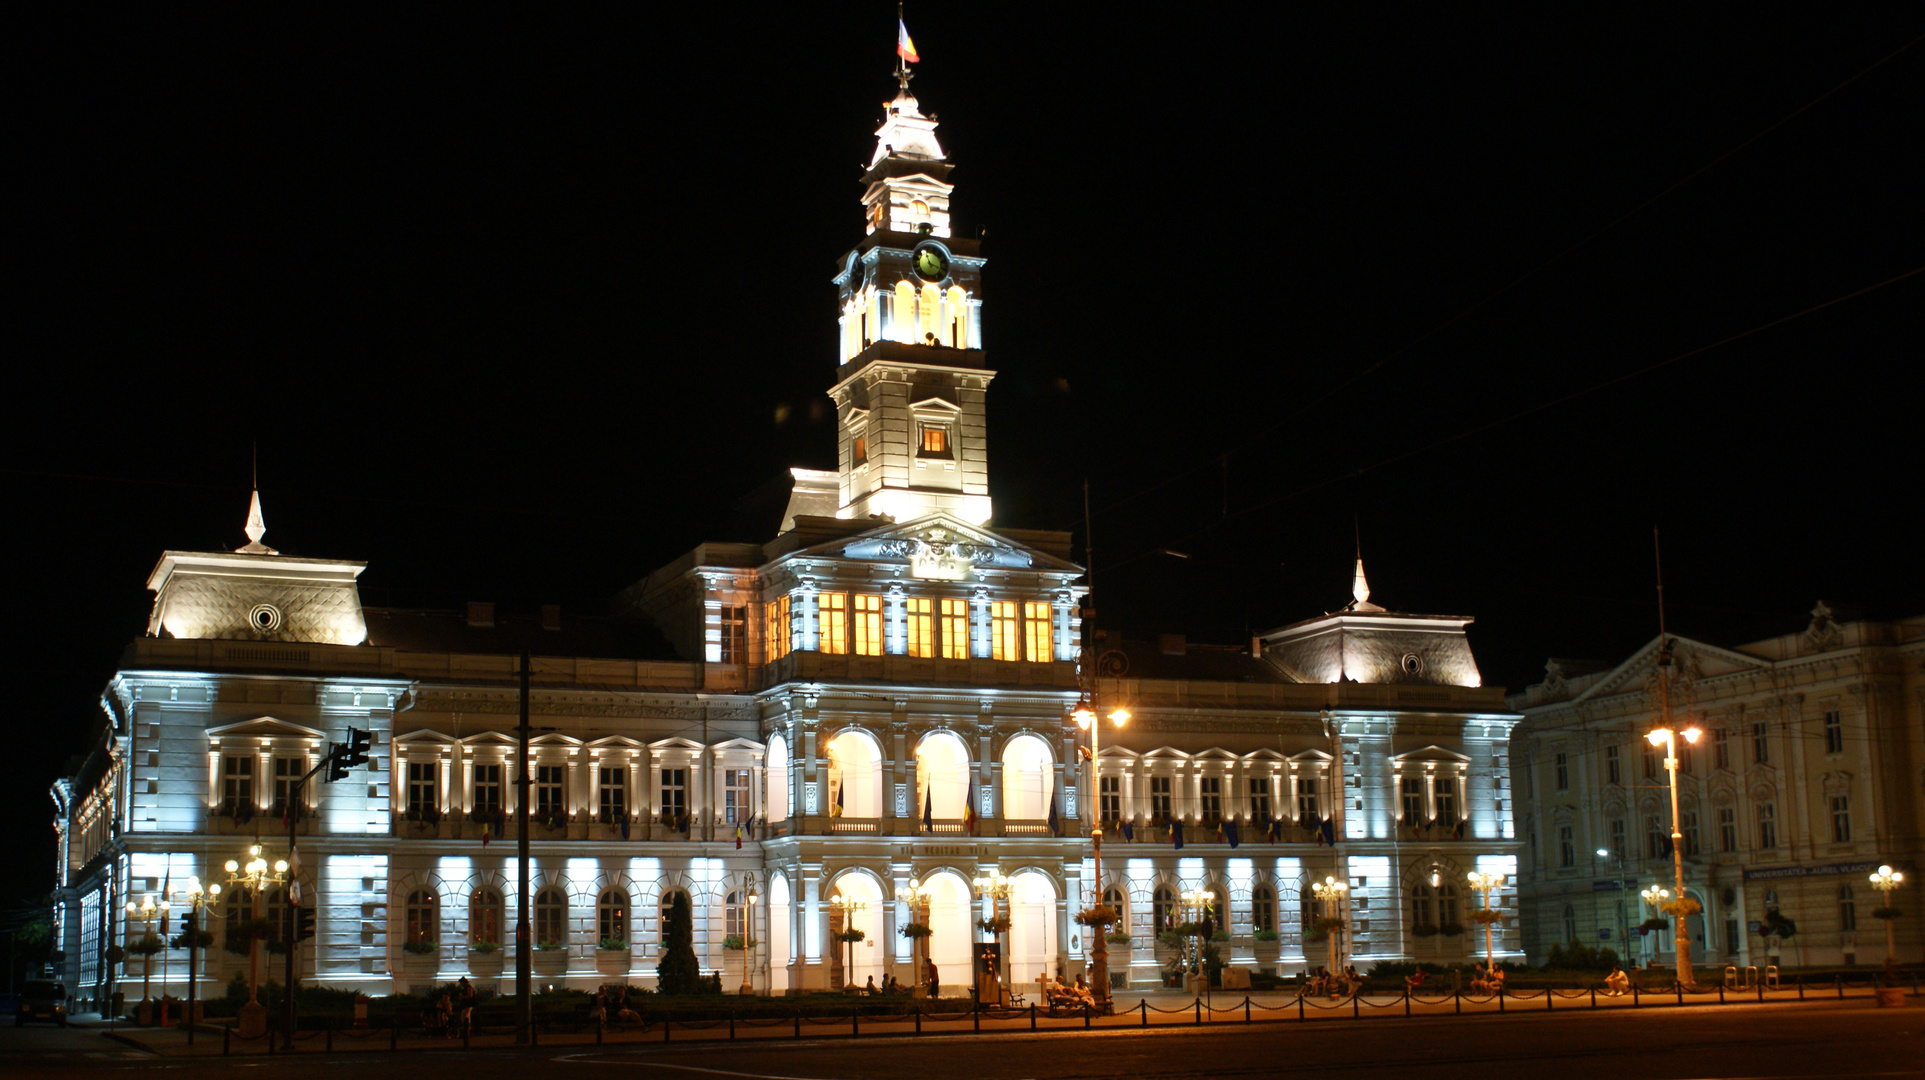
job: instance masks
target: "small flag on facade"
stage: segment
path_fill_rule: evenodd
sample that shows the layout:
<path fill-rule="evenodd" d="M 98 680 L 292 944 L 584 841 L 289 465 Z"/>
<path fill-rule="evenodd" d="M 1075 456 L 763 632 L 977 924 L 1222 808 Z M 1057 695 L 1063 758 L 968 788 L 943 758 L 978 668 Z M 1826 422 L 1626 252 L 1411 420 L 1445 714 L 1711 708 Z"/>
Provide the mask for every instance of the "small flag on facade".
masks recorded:
<path fill-rule="evenodd" d="M 847 785 L 837 785 L 836 796 L 831 812 L 831 817 L 840 817 L 844 809 L 844 787 Z"/>
<path fill-rule="evenodd" d="M 1327 818 L 1322 821 L 1319 837 L 1319 845 L 1335 847 L 1334 825 L 1334 819 Z"/>
<path fill-rule="evenodd" d="M 1126 820 L 1120 823 L 1120 832 L 1123 838 L 1127 842 L 1133 842 L 1134 836 L 1133 824 L 1130 821 Z"/>
<path fill-rule="evenodd" d="M 1181 850 L 1185 845 L 1182 822 L 1173 818 L 1170 824 L 1170 836 L 1174 849 Z"/>
<path fill-rule="evenodd" d="M 1056 796 L 1052 794 L 1048 817 L 1048 822 L 1051 836 L 1059 836 L 1059 816 Z"/>
<path fill-rule="evenodd" d="M 925 791 L 925 805 L 922 818 L 923 831 L 926 833 L 933 832 L 933 788 Z"/>
<path fill-rule="evenodd" d="M 625 840 L 629 839 L 630 835 L 630 824 L 627 816 L 623 815 L 619 824 L 619 830 L 621 838 Z"/>
<path fill-rule="evenodd" d="M 978 819 L 978 814 L 976 806 L 976 790 L 973 784 L 969 788 L 968 800 L 965 810 L 965 824 L 971 836 L 975 835 Z"/>
<path fill-rule="evenodd" d="M 735 828 L 734 836 L 735 844 L 735 848 L 739 850 L 743 847 L 744 831 L 742 826 L 739 823 Z"/>
<path fill-rule="evenodd" d="M 1240 840 L 1237 823 L 1232 821 L 1224 823 L 1222 830 L 1230 847 L 1233 849 L 1239 846 Z"/>

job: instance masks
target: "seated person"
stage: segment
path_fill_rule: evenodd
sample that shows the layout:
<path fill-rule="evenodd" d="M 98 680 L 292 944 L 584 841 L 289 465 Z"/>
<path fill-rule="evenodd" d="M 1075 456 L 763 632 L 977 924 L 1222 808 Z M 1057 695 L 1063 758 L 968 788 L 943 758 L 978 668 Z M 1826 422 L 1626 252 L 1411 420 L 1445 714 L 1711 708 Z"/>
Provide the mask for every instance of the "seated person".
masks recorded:
<path fill-rule="evenodd" d="M 1629 991 L 1629 978 L 1620 965 L 1614 965 L 1612 972 L 1606 977 L 1605 982 L 1608 996 L 1621 996 Z"/>
<path fill-rule="evenodd" d="M 1478 961 L 1474 964 L 1471 988 L 1473 992 L 1487 992 L 1491 989 L 1492 985 L 1489 975 L 1482 962 Z"/>
<path fill-rule="evenodd" d="M 873 975 L 869 975 L 865 986 L 862 991 L 865 995 L 874 996 L 878 991 Z"/>
<path fill-rule="evenodd" d="M 1422 987 L 1426 978 L 1426 972 L 1420 967 L 1412 974 L 1404 979 L 1408 991 L 1415 991 Z"/>
<path fill-rule="evenodd" d="M 1505 972 L 1501 969 L 1493 968 L 1490 974 L 1490 982 L 1493 990 L 1499 990 L 1503 989 L 1505 982 Z"/>
<path fill-rule="evenodd" d="M 897 991 L 897 982 L 892 972 L 887 974 L 881 988 L 882 993 L 888 995 L 894 995 Z"/>

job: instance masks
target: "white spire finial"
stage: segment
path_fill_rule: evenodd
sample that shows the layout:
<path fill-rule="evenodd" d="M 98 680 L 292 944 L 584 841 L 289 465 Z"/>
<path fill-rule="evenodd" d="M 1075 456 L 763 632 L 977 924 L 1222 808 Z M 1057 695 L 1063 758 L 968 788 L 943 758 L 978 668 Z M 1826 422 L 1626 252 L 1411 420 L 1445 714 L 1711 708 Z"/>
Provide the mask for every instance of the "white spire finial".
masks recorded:
<path fill-rule="evenodd" d="M 1353 584 L 1353 597 L 1356 604 L 1360 606 L 1368 602 L 1370 591 L 1367 581 L 1362 559 L 1359 555 L 1356 562 Z"/>
<path fill-rule="evenodd" d="M 244 531 L 250 542 L 237 550 L 238 553 L 257 554 L 279 554 L 274 550 L 261 543 L 265 530 L 264 518 L 257 488 L 252 494 L 248 516 Z"/>

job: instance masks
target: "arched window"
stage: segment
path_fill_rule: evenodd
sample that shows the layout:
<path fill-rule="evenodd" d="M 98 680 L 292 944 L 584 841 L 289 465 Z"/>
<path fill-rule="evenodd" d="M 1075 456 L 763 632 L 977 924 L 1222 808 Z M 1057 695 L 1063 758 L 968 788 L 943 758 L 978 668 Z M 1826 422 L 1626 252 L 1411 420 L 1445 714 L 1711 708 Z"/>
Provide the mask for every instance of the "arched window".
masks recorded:
<path fill-rule="evenodd" d="M 916 330 L 915 307 L 916 291 L 907 280 L 897 281 L 894 289 L 891 316 L 891 328 L 894 339 L 902 343 L 915 343 L 919 338 Z"/>
<path fill-rule="evenodd" d="M 1047 817 L 1054 785 L 1053 757 L 1043 740 L 1033 735 L 1018 735 L 1006 744 L 1003 754 L 1002 787 L 1002 816 L 1009 820 L 1040 820 Z"/>
<path fill-rule="evenodd" d="M 1253 888 L 1251 894 L 1251 927 L 1253 932 L 1270 931 L 1276 930 L 1276 900 L 1274 888 L 1267 883 L 1257 883 Z"/>
<path fill-rule="evenodd" d="M 1157 885 L 1154 892 L 1152 912 L 1154 933 L 1160 934 L 1171 929 L 1177 924 L 1176 917 L 1178 906 L 1176 891 L 1168 885 Z"/>
<path fill-rule="evenodd" d="M 470 945 L 488 944 L 499 945 L 501 941 L 501 927 L 503 911 L 503 901 L 500 893 L 490 889 L 478 889 L 472 894 L 468 935 Z"/>
<path fill-rule="evenodd" d="M 725 936 L 731 936 L 744 940 L 744 923 L 741 896 L 740 892 L 730 891 L 725 898 L 724 927 Z"/>
<path fill-rule="evenodd" d="M 1128 912 L 1126 899 L 1123 892 L 1120 888 L 1113 886 L 1104 891 L 1102 902 L 1116 912 L 1118 917 L 1117 928 L 1128 928 Z"/>
<path fill-rule="evenodd" d="M 567 944 L 566 921 L 567 901 L 562 891 L 550 886 L 538 892 L 534 900 L 533 909 L 536 947 L 545 949 L 562 947 Z"/>
<path fill-rule="evenodd" d="M 937 335 L 936 342 L 941 343 L 940 333 L 942 329 L 938 320 L 941 292 L 934 284 L 926 284 L 920 292 L 920 312 L 918 341 L 928 340 L 924 335 Z"/>
<path fill-rule="evenodd" d="M 1443 882 L 1437 887 L 1438 921 L 1440 926 L 1461 925 L 1462 919 L 1462 910 L 1456 887 L 1448 882 Z"/>
<path fill-rule="evenodd" d="M 678 895 L 687 896 L 685 892 L 670 889 L 663 891 L 660 897 L 657 930 L 658 949 L 665 940 L 674 899 Z M 691 918 L 694 910 L 691 900 L 690 905 Z"/>
<path fill-rule="evenodd" d="M 432 943 L 438 941 L 438 898 L 434 892 L 424 889 L 416 889 L 408 895 L 405 908 L 406 928 L 406 942 L 411 943 Z"/>
<path fill-rule="evenodd" d="M 968 752 L 961 739 L 951 733 L 938 731 L 929 735 L 916 747 L 916 763 L 918 790 L 914 816 L 920 819 L 927 808 L 931 820 L 958 821 L 965 817 L 970 772 Z"/>
<path fill-rule="evenodd" d="M 786 740 L 783 736 L 775 735 L 769 740 L 767 747 L 764 790 L 767 820 L 771 822 L 785 821 L 789 813 L 788 782 L 789 757 Z"/>
<path fill-rule="evenodd" d="M 829 812 L 833 816 L 855 818 L 880 818 L 882 811 L 882 780 L 879 749 L 872 736 L 858 729 L 845 729 L 830 740 L 827 750 L 830 766 Z"/>
<path fill-rule="evenodd" d="M 597 932 L 599 941 L 605 945 L 627 945 L 630 898 L 626 892 L 617 888 L 608 888 L 601 893 L 597 901 Z"/>
<path fill-rule="evenodd" d="M 1317 909 L 1318 905 L 1313 891 L 1307 883 L 1301 883 L 1299 890 L 1300 923 L 1303 933 L 1307 935 L 1312 932 L 1313 925 L 1318 913 Z"/>
<path fill-rule="evenodd" d="M 970 345 L 967 315 L 968 310 L 966 295 L 960 286 L 952 286 L 948 291 L 946 300 L 945 321 L 948 328 L 947 341 L 953 347 L 967 349 Z"/>
<path fill-rule="evenodd" d="M 1428 927 L 1434 931 L 1439 924 L 1437 916 L 1436 891 L 1430 884 L 1421 882 L 1412 890 L 1412 923 L 1414 928 Z"/>

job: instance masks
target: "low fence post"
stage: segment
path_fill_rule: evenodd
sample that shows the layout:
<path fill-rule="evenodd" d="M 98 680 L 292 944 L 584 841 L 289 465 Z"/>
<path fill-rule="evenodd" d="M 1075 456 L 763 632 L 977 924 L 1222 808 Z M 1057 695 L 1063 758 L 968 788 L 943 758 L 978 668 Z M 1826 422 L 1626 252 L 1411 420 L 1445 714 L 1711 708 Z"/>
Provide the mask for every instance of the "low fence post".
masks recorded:
<path fill-rule="evenodd" d="M 1454 1013 L 1461 1016 L 1461 1004 L 1462 994 L 1461 987 L 1453 992 L 1454 1002 Z"/>
<path fill-rule="evenodd" d="M 604 1040 L 605 1018 L 598 1016 L 596 1019 L 596 1045 L 603 1045 Z"/>
<path fill-rule="evenodd" d="M 1031 1029 L 1033 1031 L 1037 1030 L 1037 1007 L 1035 1003 L 1032 1003 L 1029 1008 Z"/>
<path fill-rule="evenodd" d="M 1838 998 L 1843 999 L 1842 975 L 1836 975 L 1834 978 Z"/>
<path fill-rule="evenodd" d="M 852 1008 L 852 1037 L 859 1037 L 859 1017 L 860 1007 Z"/>
<path fill-rule="evenodd" d="M 231 1052 L 230 1039 L 232 1028 L 227 1026 L 223 1026 L 223 1035 L 222 1056 L 228 1056 Z"/>
<path fill-rule="evenodd" d="M 732 1012 L 728 1019 L 729 1027 L 729 1033 L 728 1037 L 732 1042 L 736 1037 L 735 1018 Z"/>
<path fill-rule="evenodd" d="M 1085 1025 L 1086 1030 L 1091 1029 L 1092 1010 L 1091 1005 L 1086 1001 L 1083 1006 Z"/>
<path fill-rule="evenodd" d="M 921 1034 L 922 1030 L 922 1010 L 918 1008 L 915 1012 L 914 1026 L 915 1025 L 915 1034 Z"/>
<path fill-rule="evenodd" d="M 1718 990 L 1721 1004 L 1726 1003 L 1725 988 L 1724 984 L 1720 984 Z"/>
<path fill-rule="evenodd" d="M 1202 1022 L 1201 1011 L 1202 1008 L 1200 995 L 1194 1000 L 1195 1020 L 1195 1024 L 1200 1026 Z"/>
<path fill-rule="evenodd" d="M 1139 1007 L 1141 1022 L 1140 1026 L 1146 1028 L 1147 1026 L 1147 998 L 1140 1002 Z"/>
<path fill-rule="evenodd" d="M 662 1020 L 664 1036 L 664 1042 L 671 1041 L 672 1020 L 668 1016 L 664 1015 Z"/>
<path fill-rule="evenodd" d="M 329 1023 L 325 1030 L 325 1040 L 324 1053 L 332 1053 L 333 1049 L 333 1041 L 334 1023 Z"/>
<path fill-rule="evenodd" d="M 1404 1005 L 1406 1016 L 1411 1015 L 1411 995 L 1409 987 L 1407 985 L 1404 995 Z"/>
<path fill-rule="evenodd" d="M 1353 1007 L 1353 1019 L 1360 1019 L 1360 993 L 1353 990 L 1351 996 Z"/>
<path fill-rule="evenodd" d="M 1547 986 L 1545 989 L 1547 1004 L 1547 1011 L 1554 1011 L 1554 997 L 1553 988 Z"/>
<path fill-rule="evenodd" d="M 462 1028 L 462 1043 L 465 1050 L 470 1048 L 470 1028 L 468 1024 L 463 1023 Z"/>
<path fill-rule="evenodd" d="M 390 1017 L 390 1051 L 398 1050 L 398 1018 Z"/>
<path fill-rule="evenodd" d="M 1251 999 L 1247 994 L 1244 1003 L 1246 1024 L 1252 1023 L 1251 1014 Z"/>
<path fill-rule="evenodd" d="M 1505 1012 L 1505 992 L 1504 987 L 1500 984 L 1497 988 L 1495 994 L 1499 1007 L 1500 1014 Z"/>
<path fill-rule="evenodd" d="M 1674 985 L 1677 1006 L 1681 1007 L 1683 1003 L 1682 998 L 1683 989 L 1681 981 L 1676 981 Z"/>
<path fill-rule="evenodd" d="M 1796 981 L 1799 1000 L 1802 1001 L 1805 999 L 1803 979 L 1801 975 Z"/>
<path fill-rule="evenodd" d="M 1631 986 L 1633 999 L 1633 1007 L 1636 1008 L 1640 1006 L 1641 999 L 1639 985 L 1634 979 Z"/>
<path fill-rule="evenodd" d="M 794 1022 L 794 1037 L 798 1039 L 801 1037 L 801 1012 L 798 1008 Z"/>
<path fill-rule="evenodd" d="M 981 1015 L 982 1011 L 980 1002 L 978 1002 L 976 1007 L 972 1010 L 972 1023 L 974 1032 L 979 1033 L 981 1029 L 980 1024 Z"/>
<path fill-rule="evenodd" d="M 1758 1001 L 1764 1002 L 1764 981 L 1761 979 L 1756 982 L 1756 995 Z"/>

